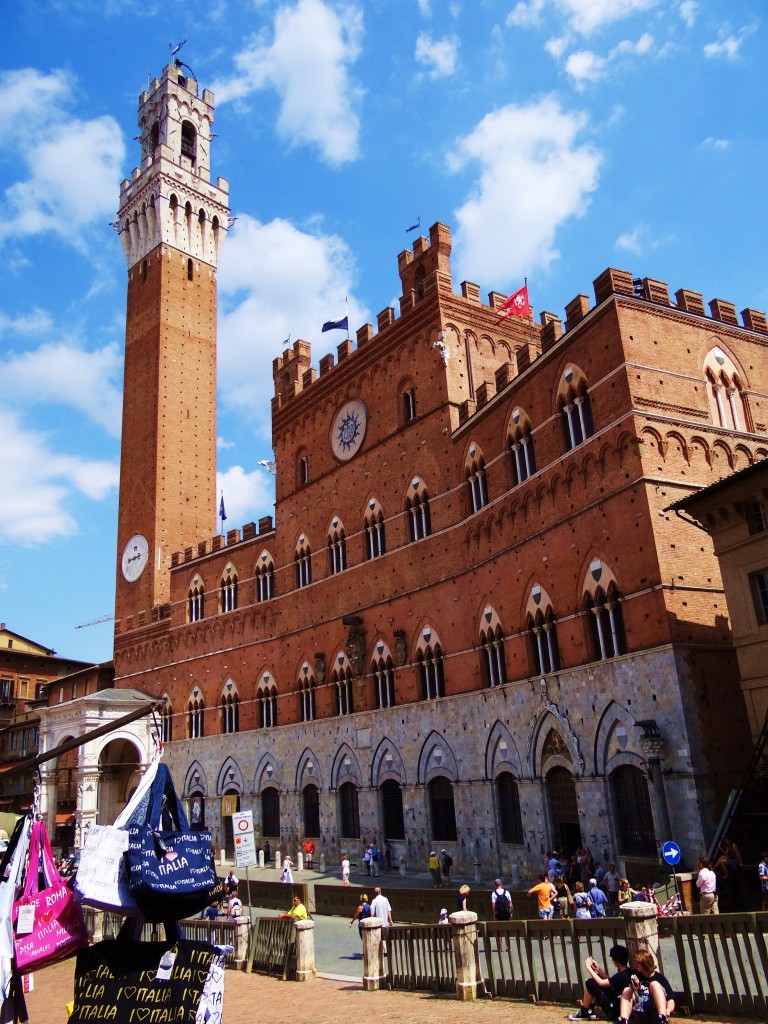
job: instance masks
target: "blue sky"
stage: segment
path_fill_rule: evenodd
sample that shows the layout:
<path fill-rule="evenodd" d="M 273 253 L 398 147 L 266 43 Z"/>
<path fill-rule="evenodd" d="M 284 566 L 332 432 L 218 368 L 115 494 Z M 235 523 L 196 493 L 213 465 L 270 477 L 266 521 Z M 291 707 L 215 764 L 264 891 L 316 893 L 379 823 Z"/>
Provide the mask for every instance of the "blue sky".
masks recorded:
<path fill-rule="evenodd" d="M 3 6 L 4 52 L 0 69 L 0 187 L 2 191 L 0 331 L 0 620 L 70 657 L 104 660 L 111 656 L 111 622 L 75 628 L 113 612 L 126 266 L 113 229 L 120 184 L 138 163 L 138 94 L 168 61 L 169 44 L 187 40 L 179 55 L 217 99 L 211 174 L 230 180 L 233 225 L 219 266 L 219 472 L 231 527 L 272 512 L 273 480 L 257 463 L 270 457 L 271 364 L 287 335 L 312 341 L 314 365 L 341 337 L 319 332 L 323 321 L 342 317 L 348 296 L 352 332 L 399 298 L 396 255 L 414 242 L 405 230 L 420 217 L 423 234 L 438 219 L 452 226 L 454 286 L 466 278 L 488 291 L 512 292 L 527 276 L 533 308 L 558 313 L 608 265 L 661 280 L 745 307 L 768 309 L 764 5 L 758 0 L 428 0 L 161 0 L 32 0 Z"/>

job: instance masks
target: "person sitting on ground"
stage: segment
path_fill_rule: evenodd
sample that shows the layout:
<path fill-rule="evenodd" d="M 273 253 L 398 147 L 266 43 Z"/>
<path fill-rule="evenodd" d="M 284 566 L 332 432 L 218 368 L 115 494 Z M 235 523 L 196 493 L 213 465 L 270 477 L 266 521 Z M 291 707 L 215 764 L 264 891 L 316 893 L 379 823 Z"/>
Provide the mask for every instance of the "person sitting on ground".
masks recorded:
<path fill-rule="evenodd" d="M 292 906 L 290 910 L 279 914 L 278 917 L 282 919 L 291 918 L 295 920 L 307 920 L 309 916 L 305 906 L 302 902 L 300 896 L 294 894 Z"/>
<path fill-rule="evenodd" d="M 351 928 L 355 921 L 358 920 L 358 929 L 361 940 L 362 938 L 362 931 L 361 922 L 371 917 L 372 912 L 367 893 L 362 893 L 360 897 L 360 902 L 350 922 L 349 927 Z"/>
<path fill-rule="evenodd" d="M 609 976 L 592 956 L 588 956 L 583 964 L 588 975 L 579 1011 L 567 1017 L 570 1021 L 589 1020 L 596 1020 L 595 1006 L 599 1007 L 610 1021 L 615 1021 L 619 1016 L 621 995 L 626 987 L 631 984 L 631 973 L 629 969 L 629 950 L 623 945 L 614 945 L 608 952 L 616 972 Z"/>
<path fill-rule="evenodd" d="M 647 950 L 640 950 L 632 957 L 633 971 L 630 978 L 630 984 L 624 989 L 621 997 L 618 1024 L 629 1024 L 630 1018 L 633 1024 L 666 1024 L 675 1007 L 672 989 L 667 979 L 657 971 L 654 956 Z"/>
<path fill-rule="evenodd" d="M 238 888 L 235 887 L 230 890 L 227 905 L 227 918 L 230 919 L 241 916 L 243 907 L 242 902 L 238 894 Z"/>
<path fill-rule="evenodd" d="M 538 902 L 538 917 L 541 919 L 550 919 L 553 914 L 553 902 L 557 897 L 557 892 L 554 885 L 547 879 L 547 875 L 543 872 L 538 874 L 538 883 L 528 890 L 528 895 L 536 895 Z"/>

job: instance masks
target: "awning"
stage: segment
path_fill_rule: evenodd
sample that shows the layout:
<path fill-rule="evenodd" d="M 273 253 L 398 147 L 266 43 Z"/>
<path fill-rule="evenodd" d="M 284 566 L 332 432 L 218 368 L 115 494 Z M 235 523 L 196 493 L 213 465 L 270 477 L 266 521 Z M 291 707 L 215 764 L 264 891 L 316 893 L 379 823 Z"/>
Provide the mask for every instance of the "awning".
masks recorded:
<path fill-rule="evenodd" d="M 75 821 L 75 815 L 72 813 L 57 813 L 55 817 L 55 826 L 71 824 Z"/>

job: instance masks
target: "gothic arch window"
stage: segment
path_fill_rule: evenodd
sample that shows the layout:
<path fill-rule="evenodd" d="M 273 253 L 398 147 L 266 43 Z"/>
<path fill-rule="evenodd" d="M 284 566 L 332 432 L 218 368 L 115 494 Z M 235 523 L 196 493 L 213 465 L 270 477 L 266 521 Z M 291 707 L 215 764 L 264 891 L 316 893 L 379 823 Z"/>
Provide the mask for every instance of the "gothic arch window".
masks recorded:
<path fill-rule="evenodd" d="M 302 807 L 303 831 L 306 836 L 313 837 L 317 837 L 320 835 L 319 791 L 316 785 L 309 782 L 302 791 Z"/>
<path fill-rule="evenodd" d="M 366 559 L 378 558 L 386 552 L 385 523 L 383 512 L 377 499 L 372 498 L 369 500 L 364 522 L 365 545 Z"/>
<path fill-rule="evenodd" d="M 428 493 L 422 481 L 417 477 L 412 480 L 406 501 L 406 514 L 408 519 L 409 535 L 412 542 L 422 539 L 431 534 L 431 519 Z"/>
<path fill-rule="evenodd" d="M 374 657 L 371 663 L 371 673 L 374 681 L 375 703 L 377 709 L 392 707 L 395 705 L 395 685 L 393 660 L 388 646 L 380 639 L 374 646 Z"/>
<path fill-rule="evenodd" d="M 488 504 L 487 482 L 484 458 L 482 452 L 475 442 L 471 442 L 465 462 L 465 473 L 469 498 L 470 513 L 476 513 Z"/>
<path fill-rule="evenodd" d="M 358 790 L 352 782 L 345 782 L 339 788 L 339 821 L 340 835 L 345 838 L 360 838 Z"/>
<path fill-rule="evenodd" d="M 302 588 L 308 586 L 312 582 L 311 559 L 311 549 L 307 538 L 302 534 L 299 538 L 294 557 L 297 587 Z"/>
<path fill-rule="evenodd" d="M 181 126 L 181 155 L 188 158 L 193 166 L 196 164 L 197 145 L 197 132 L 195 127 L 190 121 L 184 120 Z"/>
<path fill-rule="evenodd" d="M 591 403 L 586 378 L 576 367 L 568 366 L 565 371 L 558 390 L 558 402 L 563 428 L 563 436 L 566 451 L 576 448 L 594 433 Z"/>
<path fill-rule="evenodd" d="M 400 424 L 404 425 L 415 419 L 417 414 L 416 405 L 416 390 L 415 385 L 412 379 L 409 378 L 401 382 L 399 389 L 399 415 L 398 419 Z"/>
<path fill-rule="evenodd" d="M 383 782 L 380 788 L 383 834 L 385 838 L 393 840 L 405 840 L 405 834 L 402 789 L 397 781 L 391 779 Z"/>
<path fill-rule="evenodd" d="M 431 839 L 437 842 L 445 842 L 456 841 L 457 835 L 453 786 L 450 780 L 444 776 L 436 776 L 427 785 L 430 810 Z"/>
<path fill-rule="evenodd" d="M 519 485 L 536 472 L 536 464 L 534 443 L 529 419 L 525 413 L 517 406 L 512 413 L 508 433 L 508 442 L 511 458 L 511 471 L 513 487 Z"/>
<path fill-rule="evenodd" d="M 187 258 L 187 278 L 190 282 L 194 279 L 194 266 L 192 258 Z"/>
<path fill-rule="evenodd" d="M 270 553 L 265 550 L 260 553 L 257 560 L 255 572 L 256 584 L 256 598 L 259 603 L 271 600 L 275 595 L 274 572 L 274 561 Z"/>
<path fill-rule="evenodd" d="M 489 604 L 484 611 L 480 630 L 481 674 L 485 686 L 490 687 L 502 685 L 507 682 L 507 673 L 505 655 L 504 636 L 498 616 L 494 609 Z"/>
<path fill-rule="evenodd" d="M 305 486 L 309 481 L 309 460 L 307 448 L 303 447 L 298 450 L 296 457 L 296 483 L 297 487 Z"/>
<path fill-rule="evenodd" d="M 188 738 L 193 739 L 202 738 L 204 734 L 205 705 L 202 695 L 196 687 L 188 703 Z"/>
<path fill-rule="evenodd" d="M 188 608 L 187 621 L 191 623 L 199 621 L 203 619 L 205 615 L 205 590 L 204 585 L 200 577 L 196 575 L 193 580 L 188 591 L 188 597 L 187 604 Z"/>
<path fill-rule="evenodd" d="M 303 722 L 308 722 L 316 720 L 316 681 L 309 663 L 305 661 L 300 669 L 298 681 L 299 707 L 299 719 Z"/>
<path fill-rule="evenodd" d="M 426 626 L 422 632 L 417 649 L 416 663 L 421 687 L 421 698 L 426 701 L 445 697 L 445 686 L 442 648 L 439 640 L 430 627 Z"/>
<path fill-rule="evenodd" d="M 236 686 L 232 679 L 228 679 L 224 685 L 221 697 L 221 732 L 224 734 L 232 734 L 239 731 L 239 698 Z"/>
<path fill-rule="evenodd" d="M 516 780 L 510 772 L 500 772 L 495 781 L 496 796 L 499 824 L 499 836 L 501 842 L 516 845 L 524 845 L 524 834 L 521 815 L 518 785 Z"/>
<path fill-rule="evenodd" d="M 529 634 L 531 657 L 535 675 L 543 675 L 556 671 L 560 668 L 560 660 L 557 636 L 557 624 L 554 612 L 548 597 L 538 584 L 532 588 L 526 619 L 526 629 Z"/>
<path fill-rule="evenodd" d="M 642 771 L 633 765 L 622 765 L 612 771 L 609 776 L 616 820 L 618 828 L 619 853 L 623 856 L 647 857 L 658 860 L 658 851 L 647 780 Z"/>
<path fill-rule="evenodd" d="M 259 712 L 259 727 L 263 729 L 272 728 L 278 725 L 278 713 L 277 690 L 274 680 L 269 671 L 265 671 L 260 678 L 256 696 Z"/>
<path fill-rule="evenodd" d="M 280 806 L 280 799 L 278 790 L 273 787 L 268 787 L 261 792 L 262 832 L 264 837 L 279 838 L 281 831 Z"/>
<path fill-rule="evenodd" d="M 173 738 L 173 711 L 172 706 L 166 695 L 166 699 L 160 710 L 161 739 L 163 743 L 171 742 Z"/>
<path fill-rule="evenodd" d="M 160 143 L 160 126 L 159 119 L 153 122 L 150 131 L 150 143 L 151 151 L 154 155 L 154 152 Z"/>
<path fill-rule="evenodd" d="M 706 377 L 711 419 L 714 424 L 727 429 L 739 431 L 748 431 L 752 429 L 751 418 L 742 382 L 733 361 L 720 347 L 715 347 L 706 355 L 704 363 L 704 372 Z"/>
<path fill-rule="evenodd" d="M 607 593 L 599 586 L 593 594 L 586 594 L 584 603 L 590 642 L 590 650 L 593 660 L 604 660 L 626 652 L 626 640 L 621 603 L 621 593 L 612 584 Z"/>
<path fill-rule="evenodd" d="M 238 605 L 238 577 L 236 571 L 229 563 L 225 569 L 220 582 L 220 609 L 222 613 L 227 613 L 236 609 Z"/>
<path fill-rule="evenodd" d="M 344 571 L 347 567 L 346 560 L 346 543 L 344 527 L 338 517 L 334 517 L 332 521 L 328 534 L 329 567 L 331 575 L 335 575 Z"/>
<path fill-rule="evenodd" d="M 334 713 L 339 716 L 351 715 L 354 711 L 353 700 L 353 687 L 352 682 L 353 678 L 351 666 L 345 654 L 341 651 L 335 660 L 331 681 L 332 685 L 334 705 Z"/>
<path fill-rule="evenodd" d="M 141 268 L 141 276 L 143 281 L 146 281 L 147 276 L 148 264 L 146 259 L 142 261 Z"/>

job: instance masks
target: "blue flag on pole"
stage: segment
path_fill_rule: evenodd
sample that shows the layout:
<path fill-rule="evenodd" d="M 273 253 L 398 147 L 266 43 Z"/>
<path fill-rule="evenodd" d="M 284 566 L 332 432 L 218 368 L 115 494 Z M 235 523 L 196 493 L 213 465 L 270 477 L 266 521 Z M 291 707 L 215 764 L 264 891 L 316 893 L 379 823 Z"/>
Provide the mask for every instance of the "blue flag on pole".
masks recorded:
<path fill-rule="evenodd" d="M 227 518 L 225 510 L 224 498 L 223 497 L 223 492 L 222 492 L 220 504 L 219 515 L 222 522 L 224 522 Z"/>
<path fill-rule="evenodd" d="M 339 329 L 348 331 L 348 316 L 345 317 L 337 321 L 329 321 L 324 323 L 322 327 L 322 332 Z"/>

